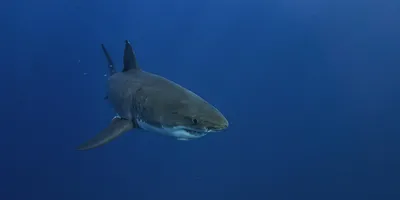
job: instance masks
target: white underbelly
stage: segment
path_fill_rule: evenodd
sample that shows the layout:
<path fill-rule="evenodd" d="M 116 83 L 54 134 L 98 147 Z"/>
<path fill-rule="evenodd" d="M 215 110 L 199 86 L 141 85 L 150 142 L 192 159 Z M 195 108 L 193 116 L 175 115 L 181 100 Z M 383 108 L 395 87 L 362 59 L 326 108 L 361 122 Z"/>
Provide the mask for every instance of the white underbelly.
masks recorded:
<path fill-rule="evenodd" d="M 141 120 L 136 120 L 139 127 L 147 131 L 159 133 L 163 135 L 165 135 L 177 138 L 179 140 L 183 140 L 194 139 L 202 137 L 204 135 L 193 135 L 189 133 L 183 129 L 179 128 L 161 128 L 153 126 Z"/>

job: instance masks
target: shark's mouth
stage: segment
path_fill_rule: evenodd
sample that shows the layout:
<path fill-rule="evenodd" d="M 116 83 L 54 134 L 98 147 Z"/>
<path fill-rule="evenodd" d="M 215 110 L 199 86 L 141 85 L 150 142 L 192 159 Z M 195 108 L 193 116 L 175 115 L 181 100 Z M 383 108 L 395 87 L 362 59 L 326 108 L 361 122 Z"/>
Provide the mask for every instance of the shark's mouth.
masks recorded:
<path fill-rule="evenodd" d="M 209 131 L 200 130 L 196 130 L 190 129 L 185 128 L 184 130 L 188 133 L 195 136 L 202 136 L 206 135 Z"/>

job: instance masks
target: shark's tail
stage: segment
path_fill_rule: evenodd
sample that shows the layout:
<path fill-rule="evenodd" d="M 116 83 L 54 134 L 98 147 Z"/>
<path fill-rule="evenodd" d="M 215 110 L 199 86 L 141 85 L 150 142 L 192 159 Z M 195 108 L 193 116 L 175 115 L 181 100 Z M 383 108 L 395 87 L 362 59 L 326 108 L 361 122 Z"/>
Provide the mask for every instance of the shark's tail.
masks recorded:
<path fill-rule="evenodd" d="M 115 67 L 113 62 L 108 52 L 103 44 L 101 44 L 103 51 L 106 57 L 108 62 L 109 76 L 111 76 L 116 73 Z"/>

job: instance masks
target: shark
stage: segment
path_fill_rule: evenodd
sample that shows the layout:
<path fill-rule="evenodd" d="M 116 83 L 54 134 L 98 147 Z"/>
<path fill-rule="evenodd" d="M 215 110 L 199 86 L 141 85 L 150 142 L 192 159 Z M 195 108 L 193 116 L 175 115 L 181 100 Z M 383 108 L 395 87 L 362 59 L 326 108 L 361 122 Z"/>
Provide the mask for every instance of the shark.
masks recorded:
<path fill-rule="evenodd" d="M 110 104 L 116 114 L 107 127 L 106 127 L 86 142 L 77 147 L 78 150 L 87 150 L 96 148 L 104 145 L 127 132 L 140 129 L 172 137 L 182 141 L 186 141 L 201 138 L 210 133 L 223 131 L 228 128 L 229 123 L 225 116 L 214 106 L 201 97 L 190 90 L 166 78 L 156 74 L 144 71 L 138 64 L 135 53 L 130 42 L 125 39 L 125 46 L 123 58 L 123 67 L 122 71 L 118 72 L 110 55 L 103 43 L 101 46 L 108 63 L 108 78 L 106 86 L 107 92 L 105 98 Z"/>

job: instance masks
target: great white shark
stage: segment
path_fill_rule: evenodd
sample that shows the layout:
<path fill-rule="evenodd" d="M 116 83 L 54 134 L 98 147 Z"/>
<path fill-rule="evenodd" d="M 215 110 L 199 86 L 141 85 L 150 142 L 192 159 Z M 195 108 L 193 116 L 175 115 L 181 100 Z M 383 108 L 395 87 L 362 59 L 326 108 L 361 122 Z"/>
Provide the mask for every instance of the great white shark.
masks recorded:
<path fill-rule="evenodd" d="M 198 95 L 176 83 L 161 76 L 142 70 L 137 63 L 135 54 L 130 42 L 126 39 L 123 60 L 123 71 L 117 72 L 110 55 L 103 44 L 101 45 L 108 62 L 109 77 L 107 83 L 107 93 L 106 98 L 110 103 L 114 110 L 116 115 L 108 126 L 90 140 L 78 147 L 78 150 L 86 150 L 95 148 L 103 145 L 111 141 L 117 137 L 133 129 L 142 129 L 173 137 L 179 140 L 188 140 L 200 138 L 212 132 L 218 132 L 228 128 L 229 122 L 219 110 Z"/>

